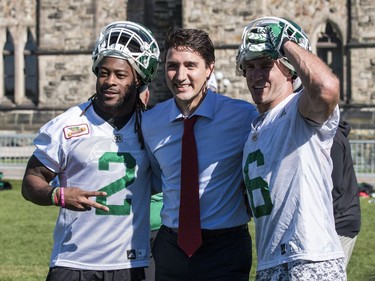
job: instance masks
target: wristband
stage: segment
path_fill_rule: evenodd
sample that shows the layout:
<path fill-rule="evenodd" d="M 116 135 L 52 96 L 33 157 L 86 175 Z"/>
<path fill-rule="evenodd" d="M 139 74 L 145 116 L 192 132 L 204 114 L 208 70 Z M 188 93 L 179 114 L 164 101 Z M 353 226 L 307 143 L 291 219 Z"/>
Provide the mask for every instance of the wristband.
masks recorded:
<path fill-rule="evenodd" d="M 57 192 L 59 188 L 60 190 L 60 187 L 57 187 L 55 192 L 54 195 L 54 196 L 53 200 L 54 198 L 54 203 L 57 207 L 59 204 L 59 197 L 58 199 Z"/>
<path fill-rule="evenodd" d="M 60 189 L 60 193 L 61 207 L 64 208 L 65 206 L 65 200 L 64 193 L 64 189 L 62 186 Z"/>
<path fill-rule="evenodd" d="M 58 202 L 56 192 L 57 194 L 57 190 L 60 188 L 58 187 L 56 188 L 54 188 L 51 194 L 51 197 L 52 205 L 58 206 Z"/>

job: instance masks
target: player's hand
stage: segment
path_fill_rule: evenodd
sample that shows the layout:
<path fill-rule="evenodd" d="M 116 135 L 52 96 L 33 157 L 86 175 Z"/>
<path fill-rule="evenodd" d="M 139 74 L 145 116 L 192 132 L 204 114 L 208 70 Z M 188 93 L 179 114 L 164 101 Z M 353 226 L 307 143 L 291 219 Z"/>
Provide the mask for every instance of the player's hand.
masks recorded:
<path fill-rule="evenodd" d="M 65 208 L 76 211 L 88 211 L 92 208 L 100 209 L 107 212 L 109 211 L 109 208 L 106 206 L 89 199 L 90 197 L 103 196 L 107 196 L 106 192 L 96 191 L 86 191 L 76 187 L 71 187 L 67 188 L 64 188 L 64 194 Z"/>
<path fill-rule="evenodd" d="M 279 54 L 270 40 L 269 35 L 269 30 L 265 27 L 260 27 L 253 30 L 247 34 L 246 42 L 248 51 L 246 59 L 248 60 L 260 57 L 268 57 L 272 59 L 276 59 L 279 58 Z"/>
<path fill-rule="evenodd" d="M 293 42 L 299 45 L 305 49 L 309 49 L 308 48 L 305 38 L 301 37 L 301 33 L 295 31 L 291 28 L 283 23 L 284 22 L 280 22 L 277 24 L 271 24 L 266 27 L 265 26 L 266 31 L 268 34 L 269 39 L 272 44 L 275 51 L 277 51 L 279 57 L 285 57 L 285 54 L 283 48 L 284 43 L 288 40 Z"/>

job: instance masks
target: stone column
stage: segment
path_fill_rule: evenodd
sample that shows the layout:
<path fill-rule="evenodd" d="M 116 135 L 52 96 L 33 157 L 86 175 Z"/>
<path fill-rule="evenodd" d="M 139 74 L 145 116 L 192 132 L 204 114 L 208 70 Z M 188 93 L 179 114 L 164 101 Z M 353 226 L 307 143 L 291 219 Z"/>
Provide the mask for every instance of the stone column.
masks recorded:
<path fill-rule="evenodd" d="M 25 68 L 24 53 L 25 45 L 27 41 L 27 28 L 24 26 L 17 25 L 19 26 L 11 27 L 10 31 L 14 40 L 15 72 L 15 76 L 14 103 L 19 106 L 23 101 L 25 96 Z"/>

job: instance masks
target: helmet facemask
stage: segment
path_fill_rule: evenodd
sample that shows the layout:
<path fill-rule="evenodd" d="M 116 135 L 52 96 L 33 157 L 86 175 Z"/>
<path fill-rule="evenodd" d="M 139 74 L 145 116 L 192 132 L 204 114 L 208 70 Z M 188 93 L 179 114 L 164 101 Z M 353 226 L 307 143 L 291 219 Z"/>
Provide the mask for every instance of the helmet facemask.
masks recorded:
<path fill-rule="evenodd" d="M 151 32 L 143 26 L 132 22 L 124 21 L 110 23 L 101 31 L 92 54 L 93 63 L 92 70 L 96 76 L 98 72 L 98 66 L 104 57 L 113 57 L 123 59 L 128 61 L 139 75 L 141 79 L 143 88 L 146 88 L 155 76 L 158 68 L 160 51 L 158 45 Z"/>

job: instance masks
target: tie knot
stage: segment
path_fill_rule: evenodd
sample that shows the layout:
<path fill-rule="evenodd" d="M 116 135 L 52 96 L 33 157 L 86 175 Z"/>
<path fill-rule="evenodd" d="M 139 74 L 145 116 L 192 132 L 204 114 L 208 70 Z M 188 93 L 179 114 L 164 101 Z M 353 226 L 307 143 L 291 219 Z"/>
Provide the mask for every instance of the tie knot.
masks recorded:
<path fill-rule="evenodd" d="M 199 116 L 195 115 L 190 118 L 188 118 L 184 119 L 184 128 L 187 129 L 192 129 L 194 126 Z"/>

